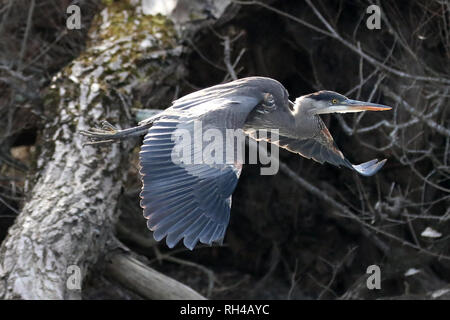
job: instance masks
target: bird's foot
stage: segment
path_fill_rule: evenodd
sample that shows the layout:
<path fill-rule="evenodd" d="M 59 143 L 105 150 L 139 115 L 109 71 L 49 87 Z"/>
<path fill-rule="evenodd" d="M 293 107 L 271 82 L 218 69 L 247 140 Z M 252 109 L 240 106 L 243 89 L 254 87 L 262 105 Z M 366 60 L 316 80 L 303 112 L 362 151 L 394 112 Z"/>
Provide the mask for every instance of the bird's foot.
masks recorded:
<path fill-rule="evenodd" d="M 98 145 L 109 144 L 123 137 L 123 134 L 120 134 L 125 130 L 120 130 L 105 120 L 101 122 L 101 129 L 97 128 L 92 128 L 89 130 L 80 130 L 79 133 L 84 136 L 88 137 L 91 141 L 83 144 L 83 146 L 88 145 Z"/>
<path fill-rule="evenodd" d="M 101 121 L 102 129 L 97 128 L 93 128 L 89 130 L 80 130 L 79 133 L 84 136 L 88 137 L 92 141 L 82 144 L 85 145 L 98 145 L 109 144 L 117 140 L 125 139 L 129 137 L 142 135 L 146 133 L 151 126 L 153 122 L 149 122 L 138 126 L 125 129 L 119 129 L 112 125 L 106 121 Z"/>

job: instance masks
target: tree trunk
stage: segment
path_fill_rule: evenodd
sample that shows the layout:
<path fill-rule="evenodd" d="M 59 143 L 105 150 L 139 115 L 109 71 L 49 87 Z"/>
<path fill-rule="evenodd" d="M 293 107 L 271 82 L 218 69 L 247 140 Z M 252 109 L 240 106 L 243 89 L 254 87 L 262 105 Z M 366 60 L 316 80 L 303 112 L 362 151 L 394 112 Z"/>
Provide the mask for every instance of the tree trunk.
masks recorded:
<path fill-rule="evenodd" d="M 112 229 L 118 216 L 117 203 L 129 165 L 128 160 L 133 141 L 117 143 L 101 149 L 83 145 L 86 139 L 78 134 L 78 130 L 87 129 L 105 119 L 122 127 L 131 126 L 130 110 L 143 88 L 156 97 L 166 95 L 170 88 L 166 85 L 168 76 L 176 82 L 180 53 L 172 23 L 163 16 L 144 15 L 133 5 L 114 2 L 96 17 L 89 34 L 90 40 L 84 53 L 55 76 L 46 95 L 44 128 L 38 143 L 40 147 L 36 164 L 36 175 L 32 180 L 33 188 L 29 190 L 29 198 L 0 249 L 0 297 L 4 299 L 64 299 L 81 298 L 81 289 L 76 285 L 76 269 L 80 271 L 80 281 L 105 250 L 106 244 L 112 235 Z"/>

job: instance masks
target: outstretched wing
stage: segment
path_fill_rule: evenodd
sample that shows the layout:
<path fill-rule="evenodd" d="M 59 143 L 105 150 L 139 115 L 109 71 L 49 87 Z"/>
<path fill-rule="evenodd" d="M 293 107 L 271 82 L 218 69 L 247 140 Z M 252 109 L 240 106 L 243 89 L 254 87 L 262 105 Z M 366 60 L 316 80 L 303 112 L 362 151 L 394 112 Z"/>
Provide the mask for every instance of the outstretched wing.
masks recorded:
<path fill-rule="evenodd" d="M 337 166 L 344 166 L 356 171 L 362 175 L 367 176 L 371 176 L 380 170 L 386 162 L 386 159 L 379 161 L 376 159 L 357 165 L 353 165 L 342 153 L 337 146 L 329 131 L 321 119 L 319 119 L 320 131 L 315 137 L 307 139 L 297 139 L 280 135 L 279 140 L 270 142 L 278 144 L 281 147 L 286 149 L 292 152 L 300 154 L 304 157 L 312 159 L 320 163 L 327 162 Z"/>
<path fill-rule="evenodd" d="M 240 162 L 226 163 L 205 163 L 200 160 L 204 148 L 196 149 L 195 136 L 196 121 L 200 121 L 202 133 L 209 129 L 215 129 L 225 137 L 227 129 L 236 129 L 242 126 L 248 114 L 258 102 L 256 98 L 245 96 L 233 97 L 233 100 L 222 97 L 214 99 L 206 99 L 201 95 L 193 98 L 180 100 L 157 119 L 146 135 L 140 154 L 141 173 L 143 182 L 143 188 L 141 194 L 141 202 L 149 229 L 153 231 L 154 238 L 159 241 L 165 237 L 167 245 L 171 248 L 182 239 L 185 246 L 192 250 L 199 241 L 206 244 L 222 241 L 229 221 L 232 194 L 237 184 L 242 166 Z M 181 161 L 177 158 L 180 150 L 188 151 L 190 161 Z M 181 132 L 190 135 L 191 139 L 179 139 L 176 134 Z"/>

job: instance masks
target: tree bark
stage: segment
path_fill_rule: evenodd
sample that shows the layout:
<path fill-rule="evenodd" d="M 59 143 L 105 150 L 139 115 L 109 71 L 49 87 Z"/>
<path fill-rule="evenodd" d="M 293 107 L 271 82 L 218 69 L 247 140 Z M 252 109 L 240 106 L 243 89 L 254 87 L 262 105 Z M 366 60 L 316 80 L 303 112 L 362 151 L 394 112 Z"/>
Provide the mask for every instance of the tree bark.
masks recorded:
<path fill-rule="evenodd" d="M 80 270 L 82 279 L 104 251 L 118 215 L 117 203 L 129 165 L 129 153 L 134 141 L 113 144 L 103 149 L 83 145 L 85 138 L 79 135 L 77 131 L 92 127 L 104 118 L 121 127 L 130 126 L 130 112 L 131 102 L 136 100 L 140 86 L 157 84 L 151 90 L 156 96 L 166 94 L 168 89 L 163 80 L 169 76 L 175 79 L 180 60 L 173 24 L 162 16 L 145 16 L 135 6 L 114 2 L 97 16 L 90 32 L 90 40 L 85 52 L 55 76 L 46 95 L 44 119 L 46 124 L 38 143 L 39 149 L 36 165 L 36 175 L 32 179 L 33 188 L 28 191 L 29 197 L 0 249 L 0 299 L 81 299 L 81 290 L 66 284 L 74 267 Z"/>

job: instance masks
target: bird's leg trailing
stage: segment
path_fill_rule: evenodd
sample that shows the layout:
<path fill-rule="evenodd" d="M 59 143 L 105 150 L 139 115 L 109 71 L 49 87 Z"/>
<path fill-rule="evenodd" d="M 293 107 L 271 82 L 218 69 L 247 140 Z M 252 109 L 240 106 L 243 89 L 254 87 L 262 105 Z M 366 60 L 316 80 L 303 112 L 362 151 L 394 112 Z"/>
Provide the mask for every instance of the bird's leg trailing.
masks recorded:
<path fill-rule="evenodd" d="M 89 138 L 91 141 L 84 144 L 85 145 L 97 145 L 108 144 L 113 142 L 119 140 L 125 139 L 133 136 L 137 136 L 145 134 L 152 125 L 152 122 L 148 122 L 134 127 L 121 130 L 115 127 L 106 121 L 101 121 L 102 127 L 101 129 L 96 128 L 92 128 L 89 130 L 80 130 L 80 134 Z"/>

